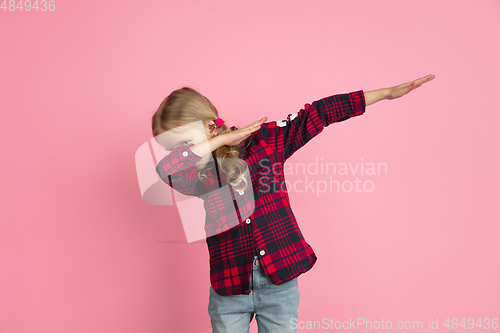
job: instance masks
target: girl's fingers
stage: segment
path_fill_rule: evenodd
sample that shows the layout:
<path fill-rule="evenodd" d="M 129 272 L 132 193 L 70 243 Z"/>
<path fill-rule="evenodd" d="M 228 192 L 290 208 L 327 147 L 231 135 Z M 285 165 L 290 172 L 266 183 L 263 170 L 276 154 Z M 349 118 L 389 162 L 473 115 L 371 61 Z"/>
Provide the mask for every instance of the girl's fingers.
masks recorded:
<path fill-rule="evenodd" d="M 260 129 L 260 124 L 258 124 L 251 127 L 240 129 L 245 132 L 244 133 L 243 136 L 246 137 L 250 135 L 254 132 Z"/>
<path fill-rule="evenodd" d="M 425 77 L 425 78 L 420 85 L 424 83 L 428 82 L 434 79 L 435 77 L 435 75 L 431 74 Z"/>
<path fill-rule="evenodd" d="M 426 82 L 430 81 L 430 80 L 434 79 L 435 76 L 432 74 L 430 74 L 426 76 L 419 79 L 415 80 L 417 82 L 417 86 L 419 86 Z"/>
<path fill-rule="evenodd" d="M 258 125 L 260 125 L 261 124 L 267 120 L 267 116 L 266 116 L 262 118 L 254 122 L 253 122 L 245 127 L 241 129 L 253 128 L 251 127 Z"/>
<path fill-rule="evenodd" d="M 256 128 L 261 126 L 261 124 L 257 124 L 253 125 L 250 125 L 242 129 L 243 130 L 252 130 Z"/>
<path fill-rule="evenodd" d="M 260 125 L 256 125 L 251 128 L 251 132 L 253 132 L 259 129 L 260 129 L 261 126 Z"/>
<path fill-rule="evenodd" d="M 411 81 L 407 83 L 403 84 L 403 86 L 408 86 L 413 84 L 414 82 L 419 86 L 425 82 L 427 82 L 433 79 L 434 79 L 435 76 L 432 74 L 430 74 L 428 75 L 415 80 Z"/>

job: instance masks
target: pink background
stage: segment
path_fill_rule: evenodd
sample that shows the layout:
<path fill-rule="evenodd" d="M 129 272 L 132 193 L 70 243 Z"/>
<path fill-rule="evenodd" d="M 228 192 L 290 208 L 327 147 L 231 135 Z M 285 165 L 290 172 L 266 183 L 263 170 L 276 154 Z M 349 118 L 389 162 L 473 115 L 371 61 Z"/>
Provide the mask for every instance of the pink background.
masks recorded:
<path fill-rule="evenodd" d="M 371 180 L 375 186 L 373 193 L 339 192 L 320 194 L 290 192 L 291 203 L 304 236 L 319 258 L 314 268 L 299 277 L 299 321 L 366 319 L 373 321 L 422 321 L 426 332 L 429 320 L 439 319 L 439 331 L 447 318 L 500 318 L 500 226 L 499 85 L 500 64 L 499 60 L 500 1 L 362 1 L 149 1 L 85 1 L 57 2 L 55 12 L 0 11 L 1 206 L 0 255 L 0 333 L 209 332 L 208 300 L 209 280 L 208 253 L 204 240 L 187 245 L 176 207 L 148 205 L 141 199 L 133 156 L 138 147 L 151 138 L 150 117 L 166 95 L 187 84 L 209 97 L 228 124 L 243 126 L 265 115 L 275 121 L 313 101 L 331 95 L 363 89 L 367 91 L 400 84 L 433 73 L 436 79 L 401 98 L 368 106 L 364 115 L 330 126 L 288 160 L 292 164 L 314 162 L 316 158 L 332 163 L 387 163 L 387 175 L 359 176 L 360 180 Z M 306 180 L 304 175 L 289 175 L 288 181 Z M 335 179 L 355 181 L 356 174 Z M 325 176 L 307 176 L 317 181 L 329 179 Z"/>

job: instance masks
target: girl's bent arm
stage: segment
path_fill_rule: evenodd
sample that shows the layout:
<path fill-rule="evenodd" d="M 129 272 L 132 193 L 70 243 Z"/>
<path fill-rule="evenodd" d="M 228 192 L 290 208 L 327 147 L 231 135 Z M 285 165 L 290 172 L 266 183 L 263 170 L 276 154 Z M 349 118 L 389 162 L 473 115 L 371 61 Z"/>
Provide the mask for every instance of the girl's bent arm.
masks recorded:
<path fill-rule="evenodd" d="M 174 149 L 168 154 L 160 160 L 156 167 L 156 171 L 162 180 L 171 187 L 181 193 L 188 195 L 193 195 L 198 178 L 197 172 L 194 167 L 202 158 L 193 153 L 190 148 L 194 143 L 189 143 L 191 144 L 178 147 Z"/>
<path fill-rule="evenodd" d="M 192 145 L 191 148 L 192 152 L 198 156 L 202 157 L 202 158 L 209 154 L 223 145 L 222 142 L 221 137 L 218 136 L 211 138 L 208 141 L 208 145 L 207 142 L 203 142 Z"/>
<path fill-rule="evenodd" d="M 205 163 L 204 159 L 210 158 L 210 153 L 222 145 L 220 137 L 215 137 L 197 144 L 190 143 L 173 149 L 170 153 L 160 160 L 156 167 L 156 171 L 162 180 L 177 191 L 186 195 L 196 195 L 195 188 L 198 181 L 198 173 L 195 167 L 200 164 Z"/>

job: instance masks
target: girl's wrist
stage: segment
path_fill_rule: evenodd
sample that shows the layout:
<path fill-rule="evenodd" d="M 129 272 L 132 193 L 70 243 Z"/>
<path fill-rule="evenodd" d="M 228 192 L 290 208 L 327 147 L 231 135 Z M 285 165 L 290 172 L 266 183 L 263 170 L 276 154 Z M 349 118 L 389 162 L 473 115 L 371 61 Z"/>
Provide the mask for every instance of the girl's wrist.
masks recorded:
<path fill-rule="evenodd" d="M 366 106 L 370 105 L 382 100 L 387 99 L 389 98 L 390 94 L 389 88 L 383 88 L 375 90 L 364 92 L 365 102 Z"/>
<path fill-rule="evenodd" d="M 390 88 L 385 88 L 381 89 L 382 91 L 382 99 L 388 99 L 390 95 Z"/>

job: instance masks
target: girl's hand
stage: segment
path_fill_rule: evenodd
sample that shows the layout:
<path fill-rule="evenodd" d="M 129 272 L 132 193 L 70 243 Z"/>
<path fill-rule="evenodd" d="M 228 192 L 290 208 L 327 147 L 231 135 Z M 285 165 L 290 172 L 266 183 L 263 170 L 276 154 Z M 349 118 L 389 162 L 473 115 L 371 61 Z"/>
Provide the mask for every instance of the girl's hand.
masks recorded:
<path fill-rule="evenodd" d="M 226 133 L 222 134 L 218 136 L 221 141 L 223 145 L 232 146 L 238 145 L 240 143 L 254 132 L 260 129 L 261 124 L 265 122 L 269 118 L 266 116 L 252 123 L 245 127 Z"/>
<path fill-rule="evenodd" d="M 411 91 L 419 87 L 423 84 L 428 82 L 435 78 L 435 75 L 431 74 L 429 74 L 429 75 L 413 81 L 393 87 L 389 88 L 387 88 L 387 99 L 390 100 L 401 97 L 405 95 Z"/>

